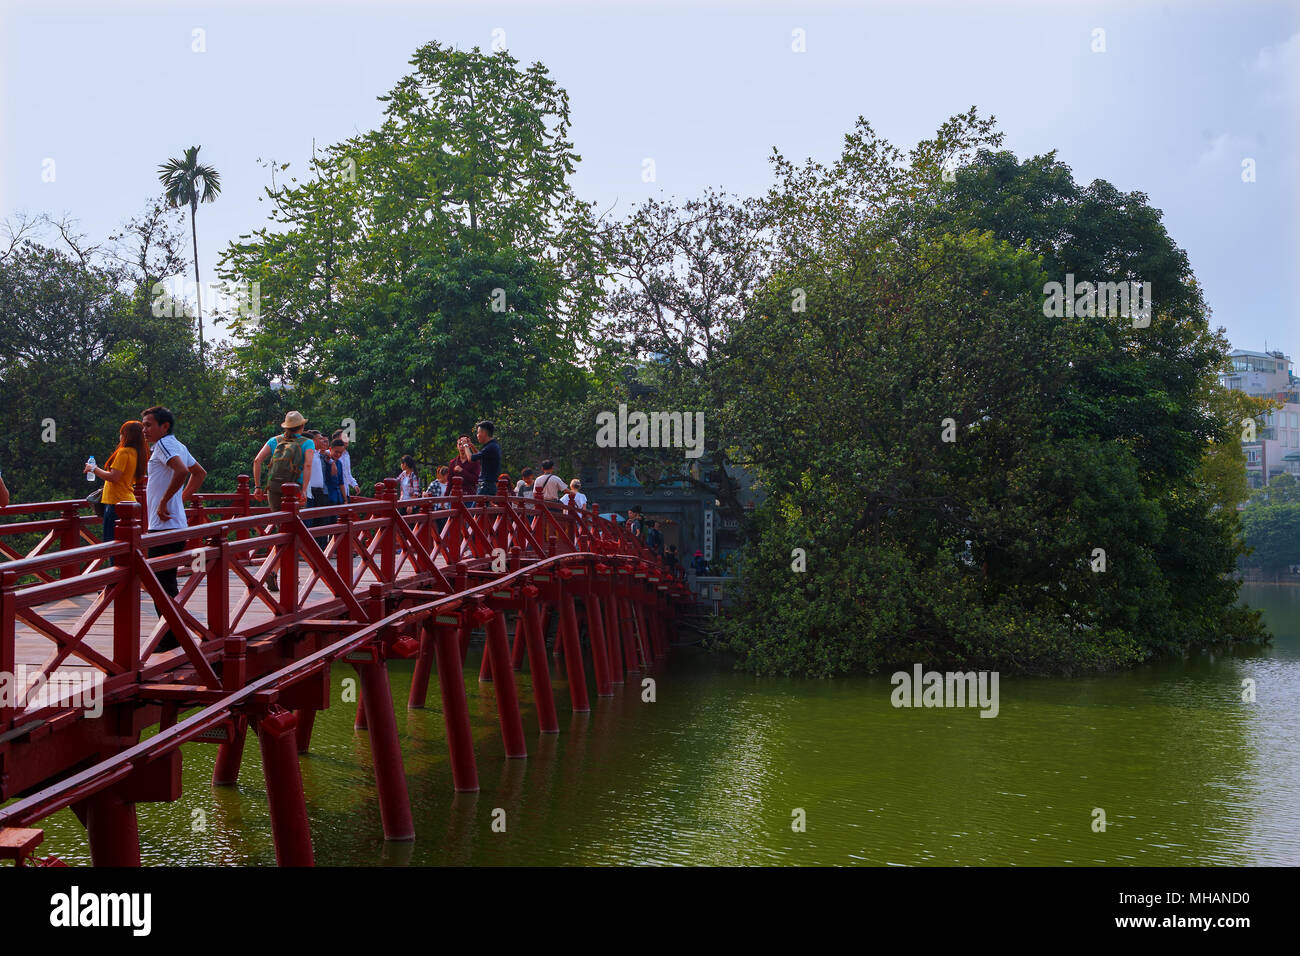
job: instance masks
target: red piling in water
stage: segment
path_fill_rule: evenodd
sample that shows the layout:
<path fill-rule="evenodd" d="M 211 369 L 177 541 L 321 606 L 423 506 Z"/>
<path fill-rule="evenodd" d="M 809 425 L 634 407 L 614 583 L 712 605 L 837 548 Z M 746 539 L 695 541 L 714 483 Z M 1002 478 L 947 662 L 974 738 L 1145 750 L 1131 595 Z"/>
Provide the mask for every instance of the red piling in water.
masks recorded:
<path fill-rule="evenodd" d="M 281 866 L 313 866 L 314 860 L 296 743 L 296 719 L 291 711 L 279 710 L 260 719 L 258 729 L 264 775 L 268 796 L 277 863 Z"/>
<path fill-rule="evenodd" d="M 514 671 L 522 671 L 522 667 L 526 649 L 525 626 L 525 614 L 522 610 L 515 615 L 515 625 L 511 656 L 511 666 Z"/>
<path fill-rule="evenodd" d="M 609 659 L 599 599 L 589 592 L 583 602 L 587 618 L 588 630 L 595 669 L 598 697 L 613 697 Z"/>
<path fill-rule="evenodd" d="M 420 650 L 415 662 L 408 700 L 408 708 L 423 708 L 426 704 L 434 654 L 434 625 L 427 620 L 423 625 L 420 637 Z"/>
<path fill-rule="evenodd" d="M 499 717 L 507 758 L 524 758 L 527 754 L 513 671 L 508 667 L 509 651 L 503 612 L 484 609 L 480 614 L 486 616 L 485 627 L 487 636 L 484 658 L 494 661 L 495 685 Z"/>
<path fill-rule="evenodd" d="M 539 593 L 536 587 L 526 586 L 523 590 L 526 606 L 519 612 L 526 625 L 525 633 L 530 671 L 541 733 L 558 733 L 559 729 L 541 621 L 541 613 L 538 603 L 532 599 Z"/>
<path fill-rule="evenodd" d="M 560 633 L 565 649 L 564 655 L 569 684 L 572 707 L 575 712 L 590 712 L 590 707 L 580 646 L 574 599 L 569 593 L 560 598 Z"/>
<path fill-rule="evenodd" d="M 619 619 L 619 625 L 623 641 L 626 673 L 640 673 L 643 665 L 637 647 L 637 642 L 635 632 L 635 622 L 629 614 L 627 602 L 622 597 L 613 596 L 609 599 L 612 609 L 611 614 Z"/>
<path fill-rule="evenodd" d="M 220 743 L 213 773 L 212 784 L 216 786 L 232 786 L 237 784 L 245 741 L 246 731 L 246 720 L 241 717 L 236 718 L 231 741 Z"/>
<path fill-rule="evenodd" d="M 485 632 L 484 651 L 481 660 L 480 672 L 479 677 L 480 682 L 492 682 L 493 678 L 491 656 L 488 652 L 489 640 L 486 627 Z"/>
<path fill-rule="evenodd" d="M 457 628 L 443 626 L 437 628 L 435 640 L 438 672 L 454 787 L 459 792 L 473 792 L 479 789 L 464 682 L 461 634 L 469 629 L 468 624 Z"/>
<path fill-rule="evenodd" d="M 212 779 L 213 786 L 227 786 L 237 784 L 244 746 L 248 719 L 242 715 L 235 715 L 231 742 L 222 742 L 219 746 Z M 223 689 L 231 692 L 242 687 L 246 678 L 246 638 L 227 636 L 223 641 L 222 671 L 221 676 Z"/>
<path fill-rule="evenodd" d="M 138 827 L 135 805 L 109 790 L 98 793 L 87 799 L 80 814 L 87 832 L 93 865 L 97 867 L 140 867 L 140 851 Z"/>
<path fill-rule="evenodd" d="M 317 712 L 316 708 L 304 708 L 294 711 L 297 719 L 296 737 L 297 751 L 300 755 L 309 752 L 311 736 Z"/>
<path fill-rule="evenodd" d="M 628 598 L 625 602 L 625 613 L 632 623 L 638 656 L 643 670 L 649 667 L 653 660 L 648 647 L 643 619 L 640 610 L 640 606 L 635 600 Z"/>
<path fill-rule="evenodd" d="M 414 840 L 415 834 L 397 730 L 386 663 L 380 660 L 357 664 L 361 679 L 366 721 L 370 731 L 370 742 L 382 823 L 386 841 Z"/>
<path fill-rule="evenodd" d="M 606 641 L 610 656 L 611 670 L 611 680 L 613 684 L 625 684 L 625 670 L 623 650 L 618 618 L 613 595 L 609 594 L 601 598 L 592 598 L 604 607 L 606 628 Z"/>

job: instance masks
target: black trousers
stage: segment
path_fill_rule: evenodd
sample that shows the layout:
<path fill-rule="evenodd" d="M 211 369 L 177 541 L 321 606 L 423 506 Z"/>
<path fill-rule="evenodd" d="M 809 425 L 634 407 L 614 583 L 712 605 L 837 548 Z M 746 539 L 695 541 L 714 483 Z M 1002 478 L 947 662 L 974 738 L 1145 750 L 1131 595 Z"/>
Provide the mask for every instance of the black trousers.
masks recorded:
<path fill-rule="evenodd" d="M 156 575 L 165 593 L 174 598 L 178 595 L 179 589 L 177 580 L 178 574 L 178 568 L 173 568 L 163 571 L 157 571 Z M 148 554 L 149 558 L 161 556 L 176 554 L 185 549 L 185 542 L 179 541 L 171 544 L 149 547 Z M 168 650 L 181 646 L 169 627 L 162 636 L 156 648 L 157 652 Z M 159 618 L 163 617 L 162 606 L 155 602 L 155 608 Z"/>

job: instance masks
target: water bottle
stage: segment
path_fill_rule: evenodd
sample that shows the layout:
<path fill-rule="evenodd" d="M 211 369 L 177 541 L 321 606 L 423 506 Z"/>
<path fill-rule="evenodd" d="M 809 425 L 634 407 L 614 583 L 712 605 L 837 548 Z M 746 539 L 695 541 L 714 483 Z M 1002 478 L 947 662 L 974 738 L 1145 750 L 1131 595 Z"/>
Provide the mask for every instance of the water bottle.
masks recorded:
<path fill-rule="evenodd" d="M 86 480 L 89 482 L 95 482 L 96 477 L 92 469 L 92 471 L 86 473 Z M 96 460 L 93 455 L 88 458 L 88 463 L 93 469 L 96 465 Z"/>

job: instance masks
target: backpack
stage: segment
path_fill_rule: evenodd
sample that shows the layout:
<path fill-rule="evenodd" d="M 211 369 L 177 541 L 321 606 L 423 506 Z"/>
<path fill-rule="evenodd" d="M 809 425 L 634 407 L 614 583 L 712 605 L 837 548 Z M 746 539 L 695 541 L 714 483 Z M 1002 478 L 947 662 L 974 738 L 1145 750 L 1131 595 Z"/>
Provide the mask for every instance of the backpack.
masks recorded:
<path fill-rule="evenodd" d="M 270 460 L 269 479 L 270 487 L 277 487 L 284 482 L 299 482 L 302 473 L 305 457 L 302 445 L 305 440 L 304 436 L 285 433 L 278 442 Z"/>

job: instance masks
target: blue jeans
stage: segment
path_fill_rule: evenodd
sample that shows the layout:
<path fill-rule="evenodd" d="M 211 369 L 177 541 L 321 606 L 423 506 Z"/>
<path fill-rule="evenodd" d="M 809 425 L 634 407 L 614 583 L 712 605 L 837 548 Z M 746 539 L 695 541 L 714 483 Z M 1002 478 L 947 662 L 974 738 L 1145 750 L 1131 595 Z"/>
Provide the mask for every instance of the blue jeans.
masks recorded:
<path fill-rule="evenodd" d="M 115 504 L 109 504 L 104 506 L 104 511 L 101 538 L 102 542 L 111 542 L 114 538 L 116 519 Z M 105 567 L 113 566 L 112 558 L 105 562 Z"/>

